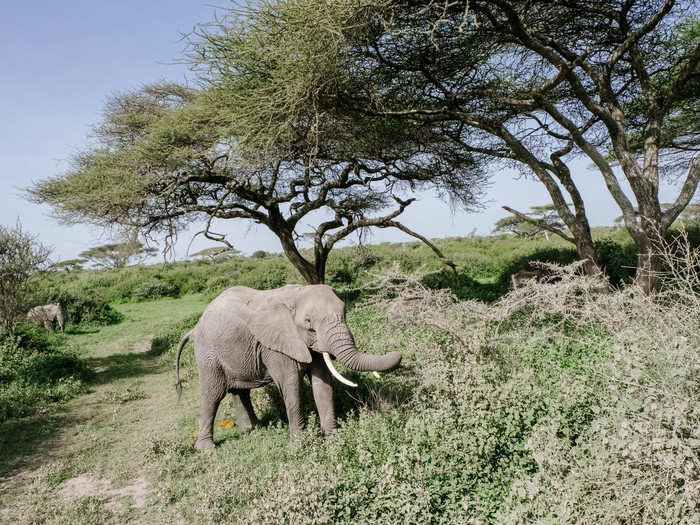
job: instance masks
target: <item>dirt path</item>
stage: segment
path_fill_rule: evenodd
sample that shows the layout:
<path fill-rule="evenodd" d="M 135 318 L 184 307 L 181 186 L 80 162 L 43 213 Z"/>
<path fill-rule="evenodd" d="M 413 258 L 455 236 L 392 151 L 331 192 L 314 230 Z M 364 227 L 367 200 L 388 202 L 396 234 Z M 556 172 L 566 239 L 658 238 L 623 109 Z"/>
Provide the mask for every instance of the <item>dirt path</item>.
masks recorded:
<path fill-rule="evenodd" d="M 164 321 L 173 319 L 170 308 L 155 308 L 152 304 L 124 305 L 127 315 L 126 321 L 112 327 L 105 327 L 98 333 L 74 336 L 75 342 L 90 356 L 95 378 L 89 392 L 70 401 L 53 414 L 35 416 L 17 423 L 17 449 L 12 451 L 14 466 L 10 475 L 0 481 L 0 523 L 87 523 L 91 513 L 101 517 L 95 522 L 103 522 L 107 515 L 112 523 L 140 523 L 144 517 L 143 511 L 152 488 L 143 467 L 145 456 L 159 437 L 174 430 L 183 413 L 177 409 L 172 368 L 164 357 L 151 351 L 153 334 Z M 200 309 L 201 300 L 188 305 L 188 311 Z M 144 321 L 144 313 L 151 315 Z M 189 404 L 193 399 L 182 399 Z"/>

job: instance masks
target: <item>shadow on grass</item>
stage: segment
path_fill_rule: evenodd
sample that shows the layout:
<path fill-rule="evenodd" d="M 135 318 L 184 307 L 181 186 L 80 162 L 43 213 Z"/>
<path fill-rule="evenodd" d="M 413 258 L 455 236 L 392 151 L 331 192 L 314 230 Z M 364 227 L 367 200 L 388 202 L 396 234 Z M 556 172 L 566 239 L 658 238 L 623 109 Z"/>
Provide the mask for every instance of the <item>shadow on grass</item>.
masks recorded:
<path fill-rule="evenodd" d="M 2 478 L 6 478 L 26 467 L 34 466 L 37 461 L 33 454 L 41 444 L 52 439 L 61 428 L 75 421 L 64 413 L 54 413 L 49 415 L 37 415 L 16 419 L 11 419 L 0 423 L 0 449 L 2 453 L 0 464 L 0 494 L 2 490 Z"/>
<path fill-rule="evenodd" d="M 159 358 L 161 354 L 152 344 L 151 349 L 145 352 L 131 352 L 111 355 L 103 357 L 89 359 L 90 367 L 95 371 L 92 383 L 99 385 L 105 384 L 128 377 L 142 376 L 160 372 L 163 366 L 163 361 Z"/>
<path fill-rule="evenodd" d="M 100 331 L 100 327 L 86 327 L 78 325 L 79 326 L 73 326 L 66 328 L 65 333 L 71 335 L 77 335 L 92 334 L 96 333 Z"/>

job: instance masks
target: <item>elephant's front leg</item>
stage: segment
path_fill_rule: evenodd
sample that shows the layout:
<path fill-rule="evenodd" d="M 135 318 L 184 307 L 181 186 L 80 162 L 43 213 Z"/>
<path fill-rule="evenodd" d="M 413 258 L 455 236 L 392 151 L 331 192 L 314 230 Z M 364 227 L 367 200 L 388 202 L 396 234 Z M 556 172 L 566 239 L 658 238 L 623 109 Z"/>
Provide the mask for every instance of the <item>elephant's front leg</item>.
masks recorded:
<path fill-rule="evenodd" d="M 294 360 L 282 354 L 270 350 L 267 360 L 265 359 L 268 372 L 280 391 L 284 401 L 290 428 L 290 434 L 292 438 L 296 436 L 304 429 L 304 420 L 301 399 L 302 373 L 300 364 Z"/>
<path fill-rule="evenodd" d="M 318 412 L 321 429 L 324 434 L 328 434 L 337 428 L 337 424 L 334 409 L 333 393 L 330 374 L 320 354 L 312 352 L 313 359 L 309 373 L 309 378 L 311 383 L 314 399 Z"/>

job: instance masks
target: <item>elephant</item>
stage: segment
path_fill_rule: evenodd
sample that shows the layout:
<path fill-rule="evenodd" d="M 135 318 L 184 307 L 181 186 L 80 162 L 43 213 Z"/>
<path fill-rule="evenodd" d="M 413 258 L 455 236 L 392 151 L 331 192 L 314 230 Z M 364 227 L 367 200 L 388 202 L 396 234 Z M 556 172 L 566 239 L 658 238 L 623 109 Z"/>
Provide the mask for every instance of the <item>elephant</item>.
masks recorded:
<path fill-rule="evenodd" d="M 322 431 L 327 434 L 336 429 L 331 376 L 350 386 L 358 386 L 342 376 L 331 363 L 331 356 L 354 371 L 371 371 L 378 377 L 378 372 L 391 370 L 399 366 L 402 356 L 398 351 L 381 356 L 362 353 L 356 348 L 353 337 L 345 321 L 345 305 L 328 285 L 287 285 L 273 290 L 257 290 L 237 285 L 224 291 L 208 305 L 193 329 L 184 335 L 178 346 L 175 365 L 176 389 L 179 397 L 182 389 L 179 373 L 180 355 L 187 341 L 192 340 L 199 377 L 201 410 L 196 450 L 214 449 L 213 423 L 220 403 L 228 391 L 234 395 L 239 428 L 249 430 L 260 424 L 251 405 L 250 390 L 273 382 L 281 393 L 288 418 L 291 438 L 296 437 L 305 426 L 301 401 L 302 377 L 306 374 L 310 381 Z"/>
<path fill-rule="evenodd" d="M 64 312 L 61 303 L 57 303 L 55 304 L 42 305 L 33 307 L 28 313 L 27 316 L 28 321 L 29 321 L 45 328 L 50 332 L 54 334 L 54 322 L 57 323 L 60 328 L 61 332 L 64 332 L 65 320 Z"/>

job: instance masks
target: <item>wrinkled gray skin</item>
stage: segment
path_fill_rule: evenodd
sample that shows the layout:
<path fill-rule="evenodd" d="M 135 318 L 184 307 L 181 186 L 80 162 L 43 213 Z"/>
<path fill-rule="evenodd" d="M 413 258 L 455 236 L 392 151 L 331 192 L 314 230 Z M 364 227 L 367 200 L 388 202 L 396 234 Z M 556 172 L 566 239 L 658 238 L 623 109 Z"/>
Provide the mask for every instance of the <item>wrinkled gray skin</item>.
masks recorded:
<path fill-rule="evenodd" d="M 204 450 L 213 448 L 213 423 L 219 404 L 228 391 L 235 395 L 239 427 L 246 430 L 259 424 L 250 401 L 250 389 L 274 382 L 280 391 L 285 404 L 292 438 L 302 430 L 304 421 L 300 395 L 303 375 L 309 376 L 322 431 L 327 434 L 336 428 L 331 377 L 320 352 L 327 352 L 350 369 L 360 371 L 386 371 L 398 367 L 402 355 L 397 352 L 376 356 L 360 353 L 345 322 L 345 305 L 327 285 L 289 286 L 278 289 L 261 291 L 239 286 L 226 290 L 208 305 L 197 324 L 180 342 L 176 360 L 176 387 L 180 393 L 179 360 L 181 351 L 188 340 L 193 340 L 200 382 L 201 412 L 196 449 Z"/>
<path fill-rule="evenodd" d="M 64 332 L 65 319 L 63 310 L 61 305 L 59 303 L 53 304 L 36 306 L 29 311 L 27 315 L 27 319 L 32 322 L 47 329 L 49 332 L 54 333 L 54 322 L 60 327 L 61 332 Z"/>

